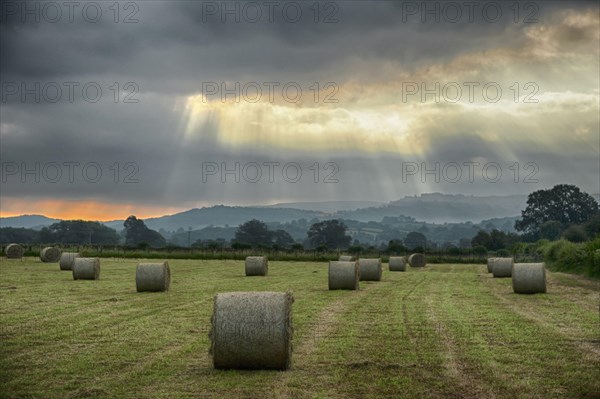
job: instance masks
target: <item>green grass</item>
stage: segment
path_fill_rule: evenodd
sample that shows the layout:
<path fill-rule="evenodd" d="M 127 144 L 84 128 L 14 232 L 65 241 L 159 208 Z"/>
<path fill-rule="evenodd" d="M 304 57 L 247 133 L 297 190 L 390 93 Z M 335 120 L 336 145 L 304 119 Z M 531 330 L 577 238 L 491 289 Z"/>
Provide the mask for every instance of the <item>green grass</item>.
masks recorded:
<path fill-rule="evenodd" d="M 303 262 L 271 262 L 268 277 L 244 277 L 243 261 L 223 260 L 171 260 L 172 288 L 168 293 L 135 293 L 135 260 L 102 260 L 100 281 L 73 281 L 71 273 L 58 270 L 57 264 L 45 264 L 30 258 L 24 261 L 0 260 L 0 398 L 423 398 L 488 398 L 597 398 L 600 391 L 600 323 L 598 318 L 600 283 L 565 274 L 550 274 L 547 295 L 520 296 L 512 293 L 510 279 L 492 279 L 481 265 L 434 265 L 404 273 L 385 272 L 383 282 L 361 282 L 361 291 L 327 291 L 327 263 Z M 293 291 L 294 352 L 292 370 L 286 371 L 214 371 L 208 352 L 212 297 L 217 292 L 258 290 Z"/>

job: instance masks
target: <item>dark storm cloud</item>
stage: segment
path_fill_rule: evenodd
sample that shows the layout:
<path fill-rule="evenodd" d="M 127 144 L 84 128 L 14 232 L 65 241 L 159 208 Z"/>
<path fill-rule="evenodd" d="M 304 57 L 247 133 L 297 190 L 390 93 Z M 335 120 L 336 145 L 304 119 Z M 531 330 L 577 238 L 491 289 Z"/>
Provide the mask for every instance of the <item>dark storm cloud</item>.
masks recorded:
<path fill-rule="evenodd" d="M 355 152 L 340 153 L 232 145 L 218 135 L 221 121 L 217 112 L 205 121 L 192 138 L 184 135 L 189 116 L 185 114 L 186 96 L 200 93 L 202 81 L 283 82 L 338 82 L 385 83 L 389 76 L 380 72 L 383 68 L 408 70 L 450 60 L 459 55 L 495 47 L 518 46 L 524 39 L 525 24 L 514 24 L 509 5 L 504 4 L 501 21 L 492 24 L 476 12 L 474 21 L 421 23 L 419 15 L 406 16 L 402 2 L 337 2 L 336 23 L 314 23 L 310 8 L 313 2 L 302 3 L 304 16 L 298 23 L 289 23 L 277 13 L 273 24 L 264 17 L 260 23 L 222 23 L 218 16 L 206 16 L 200 3 L 184 1 L 164 2 L 137 2 L 136 23 L 121 23 L 130 10 L 121 9 L 120 22 L 115 24 L 107 2 L 102 2 L 103 16 L 97 23 L 86 22 L 77 13 L 74 21 L 23 23 L 19 14 L 8 15 L 3 3 L 0 21 L 0 67 L 3 96 L 0 113 L 2 163 L 25 165 L 72 162 L 100 164 L 105 177 L 95 184 L 77 178 L 74 184 L 62 179 L 57 183 L 23 181 L 16 175 L 8 177 L 2 188 L 2 196 L 65 199 L 79 198 L 158 205 L 198 202 L 253 203 L 270 202 L 274 199 L 303 200 L 352 199 L 390 200 L 420 191 L 475 192 L 497 194 L 531 192 L 531 187 L 504 181 L 492 184 L 484 181 L 454 183 L 414 180 L 398 185 L 403 162 L 461 162 L 477 156 L 507 166 L 514 159 L 539 162 L 543 187 L 553 183 L 554 176 L 570 174 L 556 165 L 568 165 L 569 154 L 534 153 L 517 147 L 503 152 L 471 132 L 479 130 L 484 120 L 471 125 L 443 120 L 425 132 L 415 132 L 435 142 L 423 155 L 410 158 L 361 154 L 359 143 Z M 266 176 L 257 183 L 227 180 L 224 184 L 218 174 L 209 176 L 206 183 L 202 181 L 203 164 L 208 162 L 231 167 L 256 162 L 299 163 L 303 169 L 303 179 L 296 183 L 285 181 L 279 168 L 276 182 L 270 183 Z M 6 90 L 50 83 L 77 82 L 74 102 L 67 101 L 66 91 L 58 103 L 34 102 L 34 96 L 7 95 Z M 136 184 L 114 183 L 110 166 L 117 162 L 121 166 L 131 162 L 139 167 Z M 123 92 L 115 104 L 111 87 L 114 82 L 135 84 L 138 103 L 124 103 Z M 314 162 L 338 164 L 337 183 L 323 183 L 327 170 L 321 170 L 317 184 L 310 167 Z M 538 23 L 549 22 L 563 5 L 559 2 L 539 3 Z M 80 88 L 90 81 L 99 85 L 103 93 L 98 102 L 84 101 Z M 592 160 L 582 155 L 571 164 L 589 171 Z M 596 4 L 591 2 L 569 2 L 569 9 L 582 9 Z M 576 30 L 564 40 L 580 41 Z M 244 128 L 256 133 L 252 124 Z M 582 177 L 582 185 L 590 180 Z"/>

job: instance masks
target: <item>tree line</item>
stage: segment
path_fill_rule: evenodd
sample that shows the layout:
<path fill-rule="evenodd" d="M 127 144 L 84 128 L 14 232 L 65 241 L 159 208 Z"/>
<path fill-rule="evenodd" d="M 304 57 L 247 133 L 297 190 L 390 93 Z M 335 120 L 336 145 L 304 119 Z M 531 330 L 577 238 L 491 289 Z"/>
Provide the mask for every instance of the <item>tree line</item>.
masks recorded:
<path fill-rule="evenodd" d="M 562 238 L 572 242 L 583 242 L 600 235 L 600 213 L 598 204 L 594 198 L 573 185 L 558 185 L 548 190 L 539 190 L 529 195 L 526 209 L 522 211 L 521 217 L 515 224 L 515 229 L 522 234 L 508 233 L 495 229 L 490 232 L 481 229 L 470 241 L 471 251 L 483 253 L 514 248 L 520 243 L 537 241 L 541 239 L 554 240 Z M 117 245 L 139 248 L 162 248 L 171 244 L 158 232 L 147 227 L 142 220 L 130 215 L 124 222 L 124 228 L 121 233 L 100 223 L 80 220 L 58 222 L 38 231 L 31 229 L 9 227 L 0 229 L 0 242 L 5 243 L 14 242 L 34 244 L 83 244 L 104 246 Z M 193 247 L 212 250 L 228 247 L 238 250 L 257 248 L 297 251 L 307 249 L 325 250 L 338 249 L 354 253 L 358 253 L 374 248 L 364 248 L 359 241 L 355 240 L 349 235 L 347 226 L 340 220 L 324 220 L 312 224 L 308 230 L 306 240 L 302 243 L 296 242 L 288 232 L 282 229 L 270 230 L 266 223 L 255 219 L 243 223 L 236 229 L 234 238 L 229 242 L 223 240 L 195 241 Z M 390 239 L 385 247 L 378 249 L 393 253 L 402 253 L 408 251 L 422 251 L 428 247 L 428 240 L 424 233 L 417 231 L 407 233 L 406 237 Z M 461 250 L 458 248 L 448 247 L 443 249 L 449 252 Z"/>

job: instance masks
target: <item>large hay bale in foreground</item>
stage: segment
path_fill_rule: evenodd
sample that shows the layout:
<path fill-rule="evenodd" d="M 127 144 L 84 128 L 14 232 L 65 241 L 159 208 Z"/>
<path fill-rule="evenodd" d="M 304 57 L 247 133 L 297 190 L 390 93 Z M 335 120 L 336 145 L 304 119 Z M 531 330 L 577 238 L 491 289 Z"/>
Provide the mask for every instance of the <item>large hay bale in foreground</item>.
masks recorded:
<path fill-rule="evenodd" d="M 339 289 L 348 290 L 359 290 L 359 269 L 358 262 L 354 261 L 329 261 L 328 282 L 329 290 L 335 290 Z"/>
<path fill-rule="evenodd" d="M 420 253 L 415 253 L 411 255 L 410 255 L 408 259 L 408 262 L 411 267 L 424 267 L 426 264 L 426 259 L 424 255 Z"/>
<path fill-rule="evenodd" d="M 80 253 L 68 252 L 63 252 L 60 257 L 59 266 L 61 271 L 62 270 L 72 270 L 74 265 L 75 259 L 80 257 Z"/>
<path fill-rule="evenodd" d="M 514 293 L 525 294 L 546 293 L 546 280 L 545 263 L 514 263 L 512 269 L 512 284 Z"/>
<path fill-rule="evenodd" d="M 380 281 L 382 277 L 382 265 L 381 258 L 362 258 L 358 260 L 359 272 L 359 281 Z"/>
<path fill-rule="evenodd" d="M 263 256 L 247 256 L 245 263 L 245 272 L 246 276 L 266 276 L 268 272 L 268 261 L 267 257 Z"/>
<path fill-rule="evenodd" d="M 218 369 L 273 369 L 286 370 L 290 367 L 292 348 L 291 342 L 292 336 L 292 327 L 291 308 L 293 301 L 292 293 L 264 292 L 232 292 L 217 294 L 214 299 L 214 304 L 210 334 L 211 344 L 210 353 L 213 358 L 213 366 Z"/>
<path fill-rule="evenodd" d="M 168 291 L 170 284 L 170 268 L 168 262 L 166 261 L 160 263 L 139 263 L 136 268 L 136 288 L 137 292 L 153 292 Z"/>
<path fill-rule="evenodd" d="M 343 262 L 351 262 L 356 261 L 356 258 L 354 256 L 348 255 L 340 255 L 338 261 Z"/>
<path fill-rule="evenodd" d="M 60 258 L 61 258 L 62 252 L 59 248 L 55 247 L 44 247 L 40 252 L 40 260 L 45 263 L 54 263 L 59 262 Z"/>
<path fill-rule="evenodd" d="M 390 256 L 388 266 L 389 264 L 389 271 L 406 271 L 406 258 L 404 257 L 391 257 Z"/>
<path fill-rule="evenodd" d="M 488 258 L 487 261 L 487 269 L 488 273 L 492 273 L 493 271 L 493 265 L 497 258 Z"/>
<path fill-rule="evenodd" d="M 514 263 L 513 258 L 495 258 L 493 265 L 492 272 L 494 278 L 502 278 L 511 277 L 513 264 Z"/>
<path fill-rule="evenodd" d="M 18 244 L 13 243 L 6 246 L 5 250 L 5 254 L 8 259 L 19 259 L 23 257 L 24 251 L 22 246 Z"/>
<path fill-rule="evenodd" d="M 100 263 L 98 258 L 83 258 L 79 257 L 75 259 L 73 267 L 73 280 L 95 280 L 99 279 L 100 271 Z"/>

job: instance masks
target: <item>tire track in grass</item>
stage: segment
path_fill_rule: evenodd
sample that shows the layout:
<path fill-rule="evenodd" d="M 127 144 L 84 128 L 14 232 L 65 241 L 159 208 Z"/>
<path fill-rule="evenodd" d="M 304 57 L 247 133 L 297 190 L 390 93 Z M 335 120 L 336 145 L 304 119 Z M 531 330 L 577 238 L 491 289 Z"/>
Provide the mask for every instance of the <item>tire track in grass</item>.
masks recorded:
<path fill-rule="evenodd" d="M 307 328 L 307 332 L 300 337 L 294 339 L 300 341 L 294 348 L 292 366 L 290 370 L 282 373 L 273 386 L 273 397 L 278 399 L 285 398 L 314 397 L 314 392 L 305 396 L 295 390 L 290 390 L 290 383 L 292 379 L 300 374 L 311 374 L 315 372 L 314 358 L 321 344 L 335 336 L 339 337 L 340 330 L 348 327 L 342 317 L 356 307 L 356 303 L 362 303 L 375 295 L 385 286 L 379 283 L 366 285 L 362 282 L 360 290 L 351 292 L 332 302 L 319 312 L 312 323 Z M 338 397 L 343 398 L 342 394 L 334 396 L 328 391 L 326 398 Z M 324 364 L 318 363 L 319 366 L 330 367 L 336 367 L 340 365 Z"/>
<path fill-rule="evenodd" d="M 420 286 L 426 281 L 427 277 L 423 276 L 420 281 L 415 284 L 406 294 L 402 296 L 401 300 L 402 304 L 402 314 L 403 322 L 407 332 L 409 338 L 417 350 L 416 352 L 417 358 L 421 361 L 423 360 L 421 351 L 419 350 L 420 346 L 416 342 L 415 334 L 410 322 L 409 321 L 407 306 L 407 299 L 414 293 L 416 289 Z"/>
<path fill-rule="evenodd" d="M 354 303 L 361 300 L 370 293 L 376 291 L 380 284 L 372 284 L 361 287 L 360 290 L 352 292 L 334 301 L 328 305 L 315 317 L 314 322 L 309 325 L 306 332 L 298 338 L 294 337 L 294 341 L 299 343 L 294 344 L 293 349 L 293 357 L 291 369 L 282 373 L 281 377 L 275 383 L 273 387 L 273 397 L 278 399 L 297 398 L 289 389 L 289 383 L 292 377 L 297 373 L 309 373 L 314 372 L 314 365 L 311 361 L 317 351 L 320 344 L 326 339 L 334 335 L 342 323 L 340 319 L 343 315 L 351 309 Z"/>
<path fill-rule="evenodd" d="M 460 351 L 454 335 L 441 321 L 437 314 L 436 310 L 438 307 L 433 300 L 433 295 L 428 295 L 426 300 L 428 313 L 428 317 L 436 328 L 436 332 L 440 337 L 445 353 L 445 366 L 448 376 L 455 381 L 460 390 L 455 397 L 476 399 L 483 398 L 497 398 L 494 393 L 478 376 L 471 373 L 470 369 L 460 355 Z M 447 290 L 451 280 L 447 278 L 443 280 L 444 288 Z M 442 302 L 448 300 L 448 298 L 440 298 Z"/>
<path fill-rule="evenodd" d="M 600 342 L 593 343 L 574 338 L 582 335 L 582 330 L 572 323 L 568 325 L 559 326 L 555 320 L 549 320 L 534 306 L 521 306 L 511 301 L 499 292 L 498 286 L 490 284 L 490 281 L 485 281 L 492 295 L 500 301 L 504 306 L 525 319 L 529 320 L 541 328 L 556 332 L 563 337 L 576 349 L 581 352 L 586 361 L 597 361 L 600 357 Z"/>

